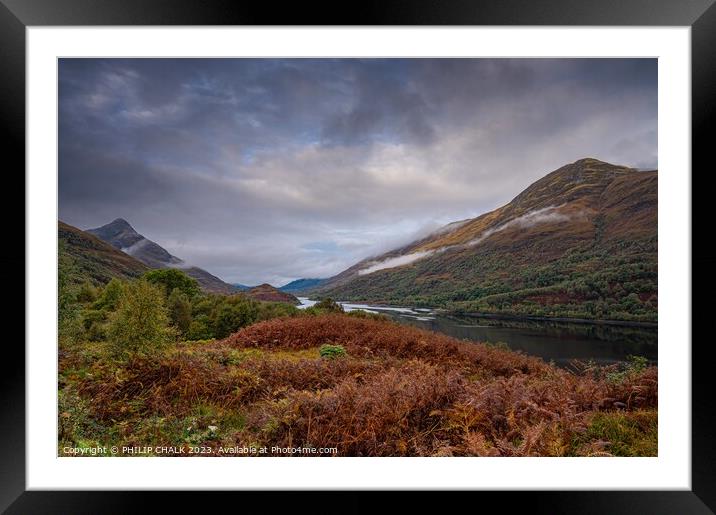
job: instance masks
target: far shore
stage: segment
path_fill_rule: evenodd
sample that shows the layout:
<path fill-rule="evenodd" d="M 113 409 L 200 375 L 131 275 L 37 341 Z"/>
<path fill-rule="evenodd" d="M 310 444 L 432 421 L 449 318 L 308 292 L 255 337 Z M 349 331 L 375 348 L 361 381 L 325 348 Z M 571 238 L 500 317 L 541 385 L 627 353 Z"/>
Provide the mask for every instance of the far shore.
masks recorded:
<path fill-rule="evenodd" d="M 611 320 L 591 319 L 580 318 L 558 317 L 533 316 L 529 315 L 518 315 L 487 313 L 460 312 L 456 311 L 441 311 L 442 314 L 466 316 L 476 318 L 490 318 L 499 319 L 522 320 L 542 321 L 563 322 L 585 324 L 610 325 L 614 326 L 635 327 L 643 327 L 654 328 L 658 327 L 658 322 L 638 321 Z"/>
<path fill-rule="evenodd" d="M 522 320 L 552 322 L 559 322 L 583 324 L 603 325 L 630 327 L 657 328 L 659 322 L 639 321 L 611 320 L 561 317 L 553 317 L 530 315 L 520 315 L 497 313 L 466 312 L 435 307 L 402 305 L 394 305 L 383 303 L 376 303 L 368 301 L 344 300 L 340 300 L 339 303 L 354 304 L 364 304 L 376 308 L 408 308 L 416 310 L 421 310 L 428 309 L 437 314 L 451 316 L 465 316 L 473 318 L 484 318 L 514 320 Z M 309 297 L 301 296 L 310 300 L 316 300 Z"/>

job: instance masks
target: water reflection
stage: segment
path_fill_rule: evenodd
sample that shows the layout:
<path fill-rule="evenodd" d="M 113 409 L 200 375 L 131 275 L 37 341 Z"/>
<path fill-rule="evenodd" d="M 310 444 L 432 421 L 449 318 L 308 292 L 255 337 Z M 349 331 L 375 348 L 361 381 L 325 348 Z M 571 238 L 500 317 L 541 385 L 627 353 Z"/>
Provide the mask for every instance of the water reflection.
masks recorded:
<path fill-rule="evenodd" d="M 518 350 L 553 361 L 560 366 L 565 366 L 575 359 L 587 361 L 592 360 L 600 364 L 606 364 L 625 361 L 629 355 L 645 356 L 652 364 L 657 362 L 657 328 L 627 327 L 598 324 L 579 324 L 575 323 L 488 319 L 468 317 L 444 317 L 438 316 L 431 320 L 420 320 L 403 316 L 401 322 L 450 335 L 457 338 L 475 341 L 504 342 L 513 350 Z"/>
<path fill-rule="evenodd" d="M 512 349 L 553 361 L 560 366 L 567 366 L 575 359 L 585 361 L 591 360 L 599 364 L 607 364 L 625 361 L 629 355 L 645 356 L 652 364 L 657 364 L 657 327 L 637 327 L 600 324 L 482 318 L 467 316 L 443 316 L 428 309 L 399 307 L 376 306 L 363 304 L 341 303 L 347 311 L 358 309 L 386 314 L 399 322 L 443 333 L 460 339 L 495 343 L 504 342 Z M 312 306 L 313 302 L 301 297 L 302 307 Z"/>

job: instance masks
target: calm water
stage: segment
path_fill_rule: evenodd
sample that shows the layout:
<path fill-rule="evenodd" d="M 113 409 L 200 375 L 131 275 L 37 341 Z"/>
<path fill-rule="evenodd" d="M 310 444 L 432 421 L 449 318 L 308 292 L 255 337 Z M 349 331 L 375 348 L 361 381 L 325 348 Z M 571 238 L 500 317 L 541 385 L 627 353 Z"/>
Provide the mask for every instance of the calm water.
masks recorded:
<path fill-rule="evenodd" d="M 553 361 L 559 366 L 566 366 L 574 359 L 586 361 L 591 359 L 600 364 L 608 364 L 626 360 L 628 355 L 646 356 L 652 363 L 657 363 L 657 327 L 627 327 L 598 324 L 586 324 L 517 320 L 503 320 L 468 317 L 442 316 L 428 309 L 378 306 L 340 302 L 346 311 L 360 309 L 389 315 L 399 322 L 446 334 L 454 337 L 473 341 L 504 342 L 512 349 Z M 300 296 L 302 307 L 307 307 L 316 303 Z"/>

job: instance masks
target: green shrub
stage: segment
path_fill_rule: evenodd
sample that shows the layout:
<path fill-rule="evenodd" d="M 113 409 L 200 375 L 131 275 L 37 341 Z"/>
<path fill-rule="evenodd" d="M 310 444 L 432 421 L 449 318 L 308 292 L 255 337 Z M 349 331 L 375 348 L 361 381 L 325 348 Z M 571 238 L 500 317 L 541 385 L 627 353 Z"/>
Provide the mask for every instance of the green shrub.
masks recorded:
<path fill-rule="evenodd" d="M 85 332 L 85 337 L 90 341 L 102 341 L 106 339 L 106 323 L 108 319 L 107 312 L 103 310 L 87 309 L 82 312 L 82 326 Z"/>
<path fill-rule="evenodd" d="M 116 310 L 124 290 L 124 282 L 114 277 L 103 289 L 99 297 L 93 306 L 95 309 L 112 311 Z"/>
<path fill-rule="evenodd" d="M 345 313 L 349 316 L 362 319 L 379 320 L 391 320 L 390 316 L 384 314 L 371 312 L 359 309 Z"/>
<path fill-rule="evenodd" d="M 97 322 L 93 322 L 86 330 L 86 336 L 89 341 L 103 341 L 106 339 L 107 333 L 105 324 Z"/>
<path fill-rule="evenodd" d="M 223 338 L 256 321 L 258 317 L 258 304 L 257 302 L 239 295 L 227 297 L 213 310 L 209 317 L 212 322 L 213 336 L 219 338 Z"/>
<path fill-rule="evenodd" d="M 192 320 L 186 336 L 188 340 L 206 340 L 213 337 L 213 332 L 209 326 L 209 323 L 207 315 L 201 314 Z"/>
<path fill-rule="evenodd" d="M 192 321 L 192 306 L 189 297 L 183 292 L 179 288 L 175 288 L 168 297 L 167 304 L 171 324 L 176 328 L 180 335 L 186 336 L 190 329 Z"/>
<path fill-rule="evenodd" d="M 258 304 L 257 321 L 269 320 L 270 319 L 291 316 L 297 316 L 301 314 L 303 310 L 300 310 L 296 307 L 290 304 L 283 302 L 261 302 Z"/>
<path fill-rule="evenodd" d="M 249 298 L 243 294 L 227 295 L 210 294 L 196 297 L 192 301 L 192 314 L 195 320 L 200 320 L 198 324 L 193 324 L 189 332 L 189 338 L 223 338 L 256 321 L 271 318 L 276 308 L 272 307 L 270 303 L 264 303 Z M 289 306 L 281 309 L 290 309 L 293 307 Z"/>
<path fill-rule="evenodd" d="M 146 272 L 143 276 L 148 282 L 163 286 L 165 295 L 168 297 L 175 289 L 179 289 L 183 293 L 190 298 L 195 297 L 200 291 L 198 282 L 180 270 L 172 268 L 166 269 L 153 270 Z"/>
<path fill-rule="evenodd" d="M 312 308 L 319 311 L 326 313 L 344 313 L 344 310 L 342 306 L 331 298 L 326 298 L 315 304 Z"/>
<path fill-rule="evenodd" d="M 320 347 L 319 352 L 320 356 L 324 358 L 333 359 L 340 357 L 346 356 L 347 354 L 343 346 L 339 345 L 324 344 Z"/>
<path fill-rule="evenodd" d="M 628 367 L 629 371 L 633 373 L 637 373 L 641 372 L 647 368 L 648 364 L 648 360 L 646 357 L 635 355 L 630 355 L 627 357 L 628 363 Z"/>
<path fill-rule="evenodd" d="M 79 288 L 77 292 L 76 299 L 79 302 L 83 303 L 87 303 L 94 302 L 98 298 L 99 294 L 98 288 L 88 282 L 84 282 Z"/>
<path fill-rule="evenodd" d="M 161 288 L 145 280 L 138 280 L 126 285 L 120 298 L 117 311 L 111 319 L 108 328 L 107 335 L 113 352 L 117 357 L 122 358 L 137 354 L 149 354 L 163 347 L 170 339 L 172 332 L 168 327 L 169 321 L 167 310 L 164 303 L 164 296 Z"/>
<path fill-rule="evenodd" d="M 86 330 L 89 329 L 92 324 L 96 322 L 102 323 L 107 321 L 107 314 L 104 310 L 87 309 L 82 312 L 82 320 L 83 326 Z"/>
<path fill-rule="evenodd" d="M 607 381 L 614 384 L 622 383 L 626 379 L 631 376 L 639 373 L 646 369 L 648 365 L 648 360 L 646 357 L 633 355 L 628 355 L 626 363 L 622 364 L 620 369 L 607 373 L 606 376 Z"/>

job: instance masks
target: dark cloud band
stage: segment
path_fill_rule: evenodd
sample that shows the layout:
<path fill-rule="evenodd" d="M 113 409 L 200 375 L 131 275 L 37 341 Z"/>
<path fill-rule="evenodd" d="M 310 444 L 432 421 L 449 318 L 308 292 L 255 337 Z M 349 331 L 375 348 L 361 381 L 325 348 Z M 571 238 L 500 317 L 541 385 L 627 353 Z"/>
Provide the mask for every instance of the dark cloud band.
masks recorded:
<path fill-rule="evenodd" d="M 657 167 L 657 61 L 651 59 L 61 59 L 59 67 L 59 206 L 61 219 L 83 228 L 98 226 L 118 217 L 126 218 L 142 233 L 188 261 L 234 282 L 257 283 L 330 275 L 375 252 L 399 244 L 428 227 L 473 216 L 504 203 L 549 170 L 586 156 L 643 168 Z"/>

